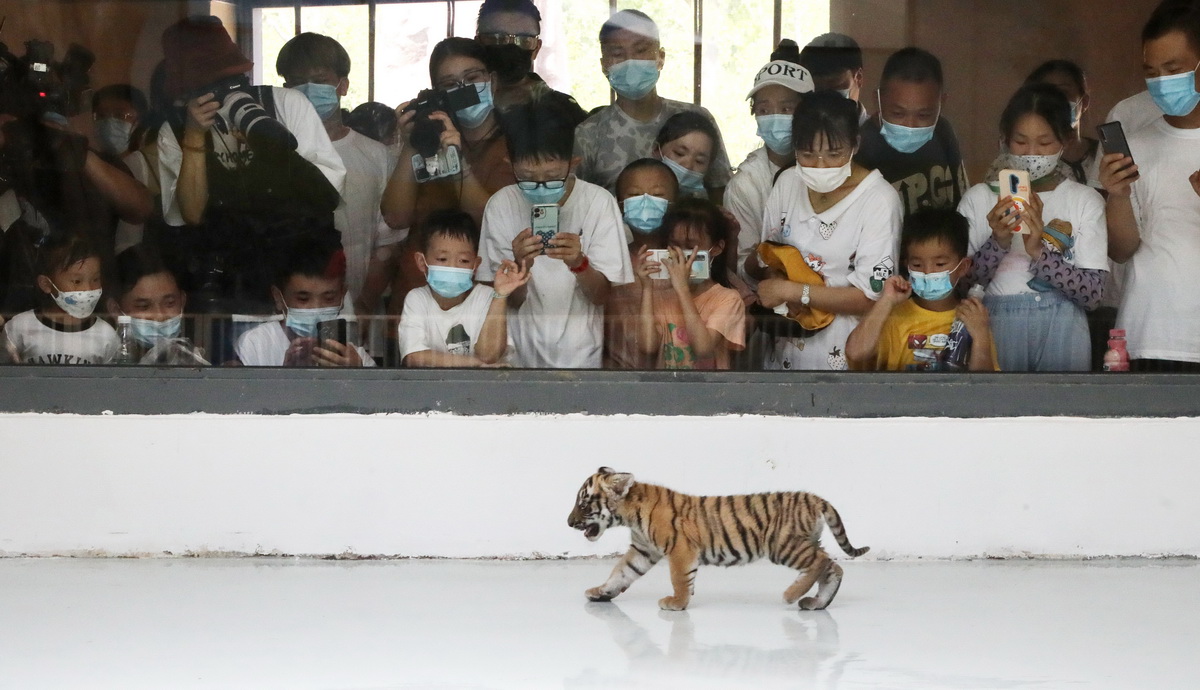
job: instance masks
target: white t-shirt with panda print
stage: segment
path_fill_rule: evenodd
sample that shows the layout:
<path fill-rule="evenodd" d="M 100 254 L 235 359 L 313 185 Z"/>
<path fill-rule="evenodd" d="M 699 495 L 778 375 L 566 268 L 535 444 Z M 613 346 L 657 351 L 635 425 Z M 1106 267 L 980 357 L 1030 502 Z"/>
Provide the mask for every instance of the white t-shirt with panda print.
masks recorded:
<path fill-rule="evenodd" d="M 90 323 L 85 321 L 77 330 L 50 321 L 31 310 L 16 315 L 4 325 L 5 334 L 22 363 L 71 365 L 80 364 L 107 364 L 115 360 L 119 347 L 119 340 L 113 327 L 101 319 L 92 317 Z"/>
<path fill-rule="evenodd" d="M 877 170 L 869 173 L 850 194 L 830 208 L 820 213 L 814 211 L 797 167 L 781 175 L 769 195 L 765 207 L 761 240 L 789 244 L 801 252 L 809 266 L 822 275 L 827 287 L 856 287 L 872 300 L 878 299 L 885 280 L 897 270 L 898 242 L 903 210 L 899 194 Z M 774 350 L 763 365 L 765 369 L 846 370 L 845 342 L 859 320 L 857 316 L 838 315 L 829 326 L 809 338 L 776 338 Z"/>

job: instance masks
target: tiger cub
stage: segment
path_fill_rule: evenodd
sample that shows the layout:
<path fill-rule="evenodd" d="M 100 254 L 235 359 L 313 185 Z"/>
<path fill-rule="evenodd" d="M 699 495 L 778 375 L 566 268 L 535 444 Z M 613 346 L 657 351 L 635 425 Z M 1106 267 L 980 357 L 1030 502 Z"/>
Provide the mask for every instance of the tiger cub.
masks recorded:
<path fill-rule="evenodd" d="M 855 549 L 849 542 L 839 515 L 830 503 L 811 493 L 785 492 L 713 497 L 690 496 L 655 485 L 635 482 L 633 475 L 602 467 L 581 486 L 567 525 L 582 532 L 591 541 L 597 540 L 609 526 L 620 525 L 631 528 L 632 544 L 603 585 L 585 591 L 591 601 L 609 601 L 623 592 L 664 556 L 669 560 L 673 594 L 658 601 L 662 610 L 685 610 L 694 591 L 694 580 L 698 565 L 741 565 L 763 557 L 802 572 L 784 592 L 784 601 L 810 611 L 827 608 L 837 593 L 844 570 L 820 547 L 819 536 L 825 523 L 844 552 L 853 558 L 868 553 L 869 547 Z M 816 596 L 801 598 L 815 583 L 819 583 Z"/>

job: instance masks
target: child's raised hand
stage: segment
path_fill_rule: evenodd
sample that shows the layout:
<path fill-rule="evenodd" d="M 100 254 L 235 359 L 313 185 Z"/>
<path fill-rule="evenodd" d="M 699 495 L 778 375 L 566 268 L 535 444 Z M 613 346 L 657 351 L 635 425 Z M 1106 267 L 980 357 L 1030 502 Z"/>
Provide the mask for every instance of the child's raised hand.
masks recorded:
<path fill-rule="evenodd" d="M 689 280 L 693 263 L 697 255 L 695 249 L 688 256 L 679 246 L 669 246 L 668 251 L 668 256 L 664 261 L 671 285 L 676 292 L 689 290 Z"/>
<path fill-rule="evenodd" d="M 981 339 L 989 334 L 989 315 L 981 300 L 975 297 L 968 297 L 960 302 L 956 311 L 956 317 L 962 321 L 968 332 L 974 339 Z"/>
<path fill-rule="evenodd" d="M 638 250 L 634 262 L 634 269 L 636 278 L 639 284 L 643 288 L 649 288 L 652 284 L 652 275 L 656 274 L 663 265 L 659 262 L 650 260 L 651 252 L 647 249 L 646 245 L 642 245 Z"/>
<path fill-rule="evenodd" d="M 576 267 L 581 263 L 583 256 L 580 235 L 568 232 L 559 232 L 551 238 L 546 250 L 546 255 L 551 258 L 561 260 L 570 268 Z"/>
<path fill-rule="evenodd" d="M 911 285 L 908 280 L 901 276 L 897 275 L 892 275 L 885 281 L 880 300 L 885 301 L 893 306 L 900 304 L 909 298 L 912 293 Z"/>
<path fill-rule="evenodd" d="M 503 297 L 507 297 L 529 281 L 529 271 L 521 265 L 509 260 L 504 260 L 496 272 L 493 284 L 494 292 Z"/>
<path fill-rule="evenodd" d="M 526 228 L 516 235 L 512 242 L 512 249 L 515 262 L 520 265 L 526 267 L 531 266 L 534 259 L 542 253 L 543 247 L 541 238 L 533 233 L 531 228 Z"/>
<path fill-rule="evenodd" d="M 333 367 L 362 367 L 362 360 L 357 349 L 352 345 L 341 343 L 335 340 L 325 339 L 322 345 L 314 347 L 312 351 L 312 358 L 318 366 Z"/>

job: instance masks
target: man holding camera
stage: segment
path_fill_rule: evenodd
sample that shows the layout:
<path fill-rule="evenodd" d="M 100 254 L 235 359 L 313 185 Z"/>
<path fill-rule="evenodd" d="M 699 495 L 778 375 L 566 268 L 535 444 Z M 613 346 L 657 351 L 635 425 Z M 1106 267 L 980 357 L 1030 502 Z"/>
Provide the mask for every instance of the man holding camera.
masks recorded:
<path fill-rule="evenodd" d="M 206 313 L 235 315 L 235 321 L 252 326 L 257 320 L 240 315 L 271 315 L 274 309 L 269 292 L 273 268 L 278 258 L 299 241 L 335 234 L 333 213 L 338 204 L 346 170 L 312 104 L 301 92 L 288 89 L 250 86 L 245 74 L 254 64 L 240 52 L 216 17 L 193 17 L 181 21 L 164 31 L 165 94 L 185 111 L 160 131 L 159 144 L 164 219 L 172 226 L 189 226 L 175 237 L 185 249 L 195 294 L 190 302 Z M 229 356 L 230 339 L 225 338 L 215 356 Z"/>

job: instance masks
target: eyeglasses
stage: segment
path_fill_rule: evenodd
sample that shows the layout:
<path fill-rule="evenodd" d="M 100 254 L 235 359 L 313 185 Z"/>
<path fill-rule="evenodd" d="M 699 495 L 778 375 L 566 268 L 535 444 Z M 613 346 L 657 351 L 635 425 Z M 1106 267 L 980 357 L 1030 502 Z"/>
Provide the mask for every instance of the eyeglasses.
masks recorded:
<path fill-rule="evenodd" d="M 532 191 L 536 189 L 540 186 L 548 190 L 555 190 L 564 188 L 566 180 L 566 178 L 560 179 L 543 181 L 523 180 L 518 180 L 516 183 L 519 189 L 526 191 Z"/>
<path fill-rule="evenodd" d="M 137 113 L 126 113 L 122 114 L 109 116 L 132 124 L 137 121 L 138 117 Z M 105 117 L 95 113 L 93 113 L 93 121 L 99 121 Z"/>
<path fill-rule="evenodd" d="M 522 34 L 512 34 L 495 32 L 477 34 L 476 40 L 483 45 L 506 45 L 510 44 L 515 45 L 524 50 L 532 50 L 536 48 L 538 37 L 537 35 Z"/>
<path fill-rule="evenodd" d="M 437 89 L 448 90 L 487 81 L 489 77 L 488 73 L 484 70 L 478 69 L 473 69 L 464 73 L 457 79 L 450 77 L 440 80 L 434 85 Z"/>
<path fill-rule="evenodd" d="M 799 164 L 806 167 L 813 167 L 813 164 L 820 162 L 835 162 L 840 165 L 844 163 L 855 154 L 853 149 L 838 149 L 831 151 L 802 151 L 797 153 L 796 157 Z"/>

